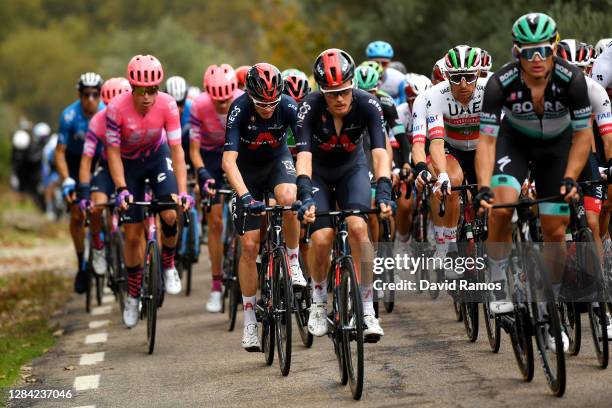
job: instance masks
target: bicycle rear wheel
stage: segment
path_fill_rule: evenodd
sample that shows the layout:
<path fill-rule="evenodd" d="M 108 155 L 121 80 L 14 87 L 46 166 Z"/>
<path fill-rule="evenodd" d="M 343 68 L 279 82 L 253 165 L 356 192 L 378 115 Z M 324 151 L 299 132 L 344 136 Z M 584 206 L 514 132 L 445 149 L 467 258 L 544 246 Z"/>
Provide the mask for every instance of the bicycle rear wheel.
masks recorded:
<path fill-rule="evenodd" d="M 486 331 L 489 344 L 493 353 L 498 353 L 500 348 L 501 338 L 501 327 L 498 320 L 495 316 L 490 310 L 487 302 L 485 301 L 483 304 L 483 313 Z"/>
<path fill-rule="evenodd" d="M 514 318 L 511 323 L 511 329 L 509 333 L 512 347 L 515 358 L 523 379 L 528 382 L 532 381 L 534 373 L 534 360 L 533 347 L 528 320 L 528 316 L 525 308 L 521 305 L 516 305 L 514 313 Z M 502 320 L 507 317 L 502 316 Z"/>
<path fill-rule="evenodd" d="M 154 350 L 156 338 L 156 329 L 157 311 L 159 303 L 159 296 L 161 272 L 161 264 L 158 244 L 154 241 L 150 241 L 147 246 L 147 250 L 145 254 L 146 263 L 143 273 L 143 306 L 147 323 L 147 332 L 148 354 L 152 354 Z"/>
<path fill-rule="evenodd" d="M 187 297 L 191 294 L 192 286 L 192 282 L 193 264 L 195 261 L 196 252 L 195 248 L 196 242 L 196 228 L 197 222 L 194 217 L 191 211 L 189 211 L 184 214 L 189 219 L 189 223 L 187 233 L 186 252 L 184 258 L 186 273 L 186 289 L 185 293 Z"/>
<path fill-rule="evenodd" d="M 104 275 L 100 276 L 96 274 L 93 274 L 96 276 L 94 276 L 96 287 L 96 301 L 98 306 L 102 305 L 102 301 L 104 286 Z"/>
<path fill-rule="evenodd" d="M 340 318 L 342 334 L 342 341 L 344 353 L 344 361 L 353 398 L 359 400 L 362 394 L 364 381 L 363 328 L 363 316 L 361 296 L 351 258 L 347 258 L 343 263 L 341 267 L 340 299 L 339 303 L 340 311 Z"/>
<path fill-rule="evenodd" d="M 581 319 L 580 314 L 575 303 L 571 303 L 562 302 L 559 309 L 560 315 L 560 321 L 565 329 L 569 339 L 569 353 L 574 356 L 578 356 L 581 346 Z"/>
<path fill-rule="evenodd" d="M 468 338 L 470 342 L 474 342 L 477 340 L 479 331 L 479 322 L 478 303 L 470 302 L 464 302 L 460 305 L 461 309 L 464 325 Z"/>
<path fill-rule="evenodd" d="M 273 311 L 272 306 L 273 280 L 268 271 L 272 266 L 266 256 L 262 261 L 260 268 L 259 278 L 260 280 L 260 291 L 262 307 L 261 314 L 262 329 L 261 334 L 261 344 L 265 359 L 266 364 L 269 366 L 273 363 L 274 358 L 275 334 Z"/>
<path fill-rule="evenodd" d="M 274 263 L 273 306 L 275 333 L 279 364 L 279 367 L 283 376 L 288 376 L 291 364 L 292 338 L 292 326 L 291 322 L 293 305 L 293 300 L 292 285 L 287 262 L 288 258 L 285 251 L 281 249 L 277 251 L 274 257 Z"/>
<path fill-rule="evenodd" d="M 242 298 L 238 277 L 239 265 L 239 261 L 241 252 L 240 243 L 237 235 L 233 237 L 228 253 L 231 254 L 231 259 L 227 266 L 231 269 L 230 275 L 226 281 L 227 282 L 228 298 L 228 331 L 232 331 L 234 330 L 237 314 L 238 306 L 241 302 Z"/>
<path fill-rule="evenodd" d="M 536 341 L 542 365 L 548 385 L 553 394 L 558 397 L 562 396 L 565 390 L 566 381 L 565 362 L 558 305 L 554 302 L 546 302 L 541 309 L 535 301 L 531 306 L 535 324 L 535 333 Z M 553 336 L 554 350 L 548 347 L 548 337 Z"/>
<path fill-rule="evenodd" d="M 125 301 L 127 297 L 128 286 L 127 285 L 127 274 L 124 259 L 124 246 L 122 233 L 119 231 L 113 235 L 113 247 L 112 249 L 113 253 L 112 257 L 113 261 L 113 273 L 115 286 L 114 290 L 119 301 L 121 314 L 125 307 Z"/>
<path fill-rule="evenodd" d="M 609 348 L 607 331 L 607 327 L 606 304 L 602 302 L 597 302 L 595 307 L 591 302 L 588 306 L 589 321 L 596 354 L 600 368 L 605 368 L 608 366 L 609 358 Z"/>
<path fill-rule="evenodd" d="M 86 312 L 89 313 L 91 312 L 92 300 L 92 289 L 94 277 L 92 258 L 92 252 L 90 247 L 85 267 L 86 279 L 87 284 L 86 285 L 85 299 L 86 305 Z M 80 264 L 78 268 L 82 267 Z"/>
<path fill-rule="evenodd" d="M 302 341 L 305 347 L 310 348 L 313 343 L 313 335 L 308 330 L 307 326 L 309 318 L 309 311 L 311 304 L 311 296 L 310 277 L 307 281 L 307 285 L 299 291 L 294 292 L 294 307 L 297 327 Z M 300 263 L 301 261 L 301 254 L 300 256 Z"/>

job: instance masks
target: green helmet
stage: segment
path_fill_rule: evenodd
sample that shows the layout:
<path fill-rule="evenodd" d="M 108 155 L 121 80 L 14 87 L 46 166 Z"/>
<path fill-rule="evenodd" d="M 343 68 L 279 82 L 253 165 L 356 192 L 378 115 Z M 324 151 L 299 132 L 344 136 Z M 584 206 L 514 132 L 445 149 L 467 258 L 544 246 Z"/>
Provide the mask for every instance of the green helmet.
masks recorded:
<path fill-rule="evenodd" d="M 369 66 L 359 66 L 355 71 L 355 87 L 366 91 L 370 91 L 378 86 L 379 79 L 379 75 L 377 71 L 373 68 Z"/>
<path fill-rule="evenodd" d="M 372 60 L 367 60 L 369 61 L 365 61 L 360 64 L 360 67 L 365 66 L 371 67 L 378 73 L 379 77 L 381 77 L 384 71 L 382 65 L 377 62 Z"/>
<path fill-rule="evenodd" d="M 552 42 L 557 40 L 557 27 L 555 21 L 548 15 L 541 13 L 529 13 L 518 18 L 514 24 L 512 30 L 513 41 L 518 44 L 531 44 L 544 42 L 548 41 Z"/>
<path fill-rule="evenodd" d="M 481 49 L 476 47 L 472 47 L 468 45 L 459 45 L 450 49 L 445 56 L 445 68 L 449 73 L 462 72 L 477 72 L 481 67 Z"/>
<path fill-rule="evenodd" d="M 295 76 L 306 77 L 306 74 L 298 69 L 290 68 L 291 69 L 286 69 L 280 73 L 283 80 L 290 76 Z"/>

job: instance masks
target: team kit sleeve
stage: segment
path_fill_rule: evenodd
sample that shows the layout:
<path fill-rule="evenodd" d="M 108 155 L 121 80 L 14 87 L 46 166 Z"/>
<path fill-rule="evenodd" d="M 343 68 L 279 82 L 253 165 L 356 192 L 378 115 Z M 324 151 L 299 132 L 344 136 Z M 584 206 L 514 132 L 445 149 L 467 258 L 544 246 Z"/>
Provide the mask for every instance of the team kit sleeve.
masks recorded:
<path fill-rule="evenodd" d="M 430 140 L 444 139 L 445 133 L 443 114 L 444 106 L 442 105 L 441 98 L 430 97 L 426 106 L 426 123 L 428 135 Z M 438 92 L 435 90 L 431 92 Z"/>
<path fill-rule="evenodd" d="M 372 150 L 378 148 L 386 149 L 386 144 L 385 129 L 382 106 L 374 97 L 370 96 L 363 101 L 364 109 L 364 116 L 370 138 L 370 149 Z"/>
<path fill-rule="evenodd" d="M 497 137 L 499 133 L 501 121 L 501 110 L 502 112 L 504 98 L 501 84 L 496 76 L 489 79 L 485 88 L 483 100 L 483 107 L 480 116 L 480 135 L 485 135 L 495 137 Z"/>
<path fill-rule="evenodd" d="M 106 113 L 106 144 L 112 147 L 119 147 L 121 144 L 121 115 L 119 110 L 117 104 L 111 102 L 108 107 Z"/>
<path fill-rule="evenodd" d="M 291 98 L 287 96 L 287 102 L 285 106 L 286 113 L 288 121 L 288 126 L 291 130 L 294 136 L 297 131 L 297 112 L 298 106 L 296 102 Z"/>
<path fill-rule="evenodd" d="M 568 87 L 568 106 L 570 113 L 572 127 L 575 132 L 586 129 L 591 128 L 591 118 L 592 110 L 585 78 L 582 73 L 578 73 L 571 81 Z"/>
<path fill-rule="evenodd" d="M 94 131 L 90 126 L 86 134 L 86 138 L 84 143 L 83 152 L 83 156 L 92 158 L 95 154 L 98 143 L 98 139 Z"/>
<path fill-rule="evenodd" d="M 598 84 L 590 88 L 593 98 L 592 102 L 593 116 L 601 137 L 612 135 L 612 113 L 610 100 L 606 91 L 603 87 Z"/>
<path fill-rule="evenodd" d="M 240 131 L 242 119 L 247 113 L 244 106 L 240 102 L 240 97 L 232 103 L 228 112 L 226 128 L 226 141 L 224 147 L 224 151 L 239 151 Z"/>
<path fill-rule="evenodd" d="M 419 94 L 415 100 L 413 105 L 412 120 L 412 143 L 425 143 L 427 135 L 427 123 L 426 119 L 427 115 L 427 109 L 428 99 L 425 94 Z"/>
<path fill-rule="evenodd" d="M 297 152 L 311 152 L 311 138 L 313 130 L 312 123 L 314 115 L 313 110 L 313 99 L 307 96 L 300 104 L 297 112 L 296 133 L 294 133 L 296 142 L 296 148 Z"/>
<path fill-rule="evenodd" d="M 178 107 L 174 99 L 170 97 L 167 103 L 167 108 L 165 112 L 165 127 L 167 135 L 168 144 L 172 146 L 174 145 L 181 144 L 182 140 L 182 134 L 180 120 L 180 116 Z"/>
<path fill-rule="evenodd" d="M 58 133 L 58 139 L 57 143 L 62 145 L 66 145 L 70 136 L 71 122 L 67 118 L 68 114 L 65 110 L 60 116 L 59 126 Z"/>
<path fill-rule="evenodd" d="M 190 122 L 189 136 L 190 140 L 201 142 L 201 126 L 202 122 L 199 111 L 199 106 L 196 100 L 192 105 L 190 112 L 190 117 L 189 124 Z"/>

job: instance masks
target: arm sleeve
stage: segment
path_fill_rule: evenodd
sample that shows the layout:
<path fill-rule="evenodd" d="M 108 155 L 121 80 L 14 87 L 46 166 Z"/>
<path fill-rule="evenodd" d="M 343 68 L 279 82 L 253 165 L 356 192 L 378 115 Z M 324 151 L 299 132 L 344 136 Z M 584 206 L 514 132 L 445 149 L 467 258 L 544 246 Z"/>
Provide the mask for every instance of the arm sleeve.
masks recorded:
<path fill-rule="evenodd" d="M 111 103 L 107 109 L 106 114 L 106 144 L 110 146 L 118 147 L 121 143 L 121 133 L 120 129 L 121 123 L 121 117 L 115 104 Z"/>
<path fill-rule="evenodd" d="M 398 142 L 400 146 L 401 160 L 403 161 L 399 165 L 409 162 L 410 152 L 411 147 L 407 137 L 405 128 L 399 117 L 397 107 L 392 103 L 389 105 L 383 103 L 381 98 L 381 104 L 383 108 L 383 111 L 387 125 Z"/>
<path fill-rule="evenodd" d="M 297 105 L 296 103 L 293 99 L 289 98 L 288 99 L 286 106 L 287 115 L 288 121 L 288 125 L 293 135 L 295 135 L 297 130 L 296 128 L 297 124 Z"/>
<path fill-rule="evenodd" d="M 502 87 L 497 77 L 491 77 L 487 83 L 484 93 L 483 102 L 483 108 L 480 115 L 480 134 L 496 137 L 498 136 L 501 122 L 501 114 L 504 99 Z"/>
<path fill-rule="evenodd" d="M 591 128 L 591 116 L 592 110 L 585 78 L 581 72 L 572 79 L 569 85 L 567 93 L 568 94 L 569 106 L 572 127 L 575 132 L 581 130 Z"/>
<path fill-rule="evenodd" d="M 168 102 L 168 108 L 166 112 L 166 116 L 165 127 L 167 134 L 168 144 L 172 146 L 173 145 L 181 144 L 182 140 L 182 136 L 180 120 L 180 116 L 179 112 L 178 107 L 174 99 L 170 99 Z"/>
<path fill-rule="evenodd" d="M 608 88 L 612 88 L 612 67 L 610 66 L 612 62 L 612 51 L 610 51 L 611 48 L 604 51 L 600 57 L 596 59 L 592 69 L 591 77 L 606 89 Z"/>
<path fill-rule="evenodd" d="M 443 114 L 444 108 L 441 103 L 441 99 L 433 97 L 428 100 L 426 107 L 426 122 L 428 135 L 430 140 L 444 139 L 445 133 Z M 439 94 L 437 92 L 434 96 Z"/>
<path fill-rule="evenodd" d="M 83 149 L 83 156 L 90 157 L 94 157 L 98 143 L 98 139 L 95 134 L 91 127 L 90 127 L 87 132 L 86 134 L 86 138 Z"/>
<path fill-rule="evenodd" d="M 294 133 L 296 142 L 296 149 L 298 153 L 303 151 L 310 152 L 311 148 L 312 124 L 311 124 L 313 116 L 314 116 L 312 102 L 309 98 L 300 103 L 297 114 L 296 133 Z"/>
<path fill-rule="evenodd" d="M 415 100 L 413 105 L 412 120 L 412 143 L 425 143 L 427 135 L 427 124 L 426 120 L 428 99 L 425 94 L 420 94 Z"/>
<path fill-rule="evenodd" d="M 64 112 L 63 111 L 60 117 L 58 133 L 58 144 L 65 145 L 67 144 L 69 138 L 70 132 L 70 125 L 68 121 L 66 119 L 66 113 Z"/>
<path fill-rule="evenodd" d="M 202 122 L 199 116 L 199 111 L 198 106 L 194 104 L 191 108 L 190 115 L 190 121 L 189 119 L 190 127 L 189 136 L 190 140 L 201 142 L 201 126 Z"/>
<path fill-rule="evenodd" d="M 592 84 L 589 88 L 593 113 L 597 127 L 601 138 L 606 135 L 612 134 L 612 115 L 610 101 L 606 90 L 598 84 Z"/>
<path fill-rule="evenodd" d="M 238 99 L 231 104 L 227 118 L 226 133 L 226 141 L 224 147 L 224 151 L 239 151 L 240 130 L 243 119 L 244 116 L 248 115 L 245 108 L 241 106 Z"/>
<path fill-rule="evenodd" d="M 370 97 L 362 102 L 365 119 L 370 139 L 370 149 L 372 150 L 378 148 L 386 149 L 386 140 L 382 107 L 379 102 L 372 97 Z"/>

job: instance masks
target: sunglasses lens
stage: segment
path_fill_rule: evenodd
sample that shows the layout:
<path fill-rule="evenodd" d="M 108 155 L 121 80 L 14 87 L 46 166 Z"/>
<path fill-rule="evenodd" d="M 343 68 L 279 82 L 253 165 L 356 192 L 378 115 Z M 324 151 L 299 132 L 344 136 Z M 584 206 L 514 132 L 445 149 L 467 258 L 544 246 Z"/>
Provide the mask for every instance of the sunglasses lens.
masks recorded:
<path fill-rule="evenodd" d="M 533 47 L 520 49 L 520 53 L 522 57 L 530 61 L 534 59 L 537 54 L 543 59 L 547 58 L 551 56 L 553 52 L 553 48 L 550 46 L 541 46 L 539 47 Z"/>
<path fill-rule="evenodd" d="M 89 98 L 93 98 L 95 99 L 99 98 L 100 94 L 99 92 L 85 92 L 81 93 L 82 96 L 89 99 Z"/>
<path fill-rule="evenodd" d="M 450 82 L 454 84 L 460 84 L 463 78 L 466 82 L 466 83 L 470 84 L 476 81 L 478 77 L 477 76 L 476 74 L 469 74 L 460 73 L 456 74 L 450 74 L 449 77 Z"/>

